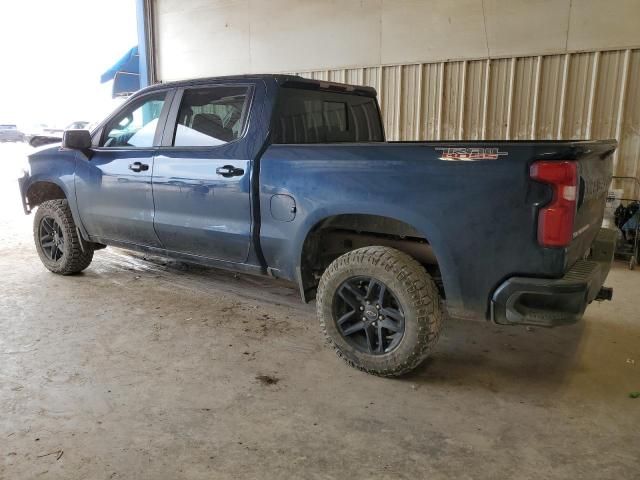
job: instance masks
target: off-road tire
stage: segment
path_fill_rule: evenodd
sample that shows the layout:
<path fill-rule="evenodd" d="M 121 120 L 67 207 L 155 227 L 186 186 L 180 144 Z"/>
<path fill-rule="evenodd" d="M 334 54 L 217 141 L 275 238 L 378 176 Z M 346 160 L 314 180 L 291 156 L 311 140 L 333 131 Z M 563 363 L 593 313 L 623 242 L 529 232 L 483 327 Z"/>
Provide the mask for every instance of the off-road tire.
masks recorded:
<path fill-rule="evenodd" d="M 70 208 L 66 199 L 58 199 L 43 202 L 37 209 L 34 217 L 33 230 L 34 240 L 39 257 L 45 267 L 52 272 L 61 275 L 71 275 L 81 272 L 89 266 L 92 260 L 94 251 L 90 244 L 86 242 L 82 246 Z M 63 254 L 58 260 L 53 260 L 47 257 L 42 248 L 39 234 L 41 221 L 45 217 L 51 217 L 60 225 L 64 241 Z"/>
<path fill-rule="evenodd" d="M 347 253 L 332 262 L 322 275 L 317 292 L 317 314 L 322 332 L 330 346 L 334 348 L 338 356 L 351 366 L 365 372 L 376 375 L 390 377 L 406 374 L 422 363 L 432 351 L 439 337 L 442 321 L 442 313 L 440 296 L 437 288 L 431 277 L 419 263 L 407 254 L 391 248 L 379 246 L 361 248 Z M 346 279 L 363 275 L 372 277 L 382 282 L 392 290 L 402 307 L 405 317 L 405 329 L 403 337 L 395 349 L 382 355 L 371 355 L 358 350 L 348 343 L 338 329 L 334 315 L 333 303 L 338 288 Z"/>

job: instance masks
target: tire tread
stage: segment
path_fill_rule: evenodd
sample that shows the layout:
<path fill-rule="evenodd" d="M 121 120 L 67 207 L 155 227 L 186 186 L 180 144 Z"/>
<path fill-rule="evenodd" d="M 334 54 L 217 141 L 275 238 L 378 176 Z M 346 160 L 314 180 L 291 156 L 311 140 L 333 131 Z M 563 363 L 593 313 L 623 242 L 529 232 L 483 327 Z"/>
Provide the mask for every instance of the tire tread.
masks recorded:
<path fill-rule="evenodd" d="M 38 208 L 38 212 L 34 221 L 33 233 L 35 242 L 39 242 L 39 221 L 44 211 L 49 211 L 56 214 L 61 220 L 61 225 L 65 234 L 65 242 L 69 242 L 70 247 L 64 255 L 68 255 L 64 262 L 57 268 L 47 262 L 39 248 L 37 248 L 38 253 L 45 266 L 52 272 L 63 275 L 72 275 L 80 272 L 87 268 L 92 261 L 94 252 L 93 248 L 85 242 L 83 247 L 67 200 L 65 199 L 57 199 L 43 202 Z"/>
<path fill-rule="evenodd" d="M 323 274 L 318 287 L 317 299 L 325 298 L 328 279 L 341 271 L 352 266 L 367 264 L 384 268 L 388 272 L 392 272 L 404 287 L 418 313 L 416 320 L 418 324 L 418 340 L 415 344 L 412 352 L 399 364 L 392 368 L 384 370 L 372 369 L 355 363 L 344 355 L 337 344 L 333 340 L 327 330 L 326 323 L 319 300 L 317 309 L 321 331 L 327 342 L 335 351 L 338 357 L 354 368 L 370 374 L 391 377 L 403 375 L 414 369 L 425 360 L 437 342 L 440 334 L 442 322 L 442 315 L 439 292 L 435 284 L 424 268 L 415 259 L 404 253 L 393 248 L 378 246 L 370 246 L 351 251 L 341 256 L 332 262 Z"/>

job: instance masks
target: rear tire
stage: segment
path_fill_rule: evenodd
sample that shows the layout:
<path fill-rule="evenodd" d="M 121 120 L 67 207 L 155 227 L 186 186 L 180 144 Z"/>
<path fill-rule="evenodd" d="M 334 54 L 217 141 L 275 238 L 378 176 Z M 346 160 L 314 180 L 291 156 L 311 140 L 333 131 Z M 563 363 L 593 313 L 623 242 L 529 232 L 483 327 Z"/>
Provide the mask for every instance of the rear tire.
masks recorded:
<path fill-rule="evenodd" d="M 58 199 L 43 202 L 38 208 L 34 217 L 33 232 L 36 249 L 43 265 L 53 273 L 64 275 L 70 275 L 78 273 L 87 268 L 92 261 L 94 250 L 91 245 L 84 242 L 79 238 L 78 233 L 67 199 Z"/>
<path fill-rule="evenodd" d="M 339 357 L 351 366 L 363 371 L 380 376 L 398 376 L 409 372 L 421 364 L 432 351 L 438 339 L 442 322 L 442 313 L 439 292 L 431 277 L 417 261 L 403 252 L 388 247 L 375 246 L 361 248 L 347 253 L 335 260 L 325 271 L 320 281 L 317 296 L 317 312 L 322 332 Z"/>

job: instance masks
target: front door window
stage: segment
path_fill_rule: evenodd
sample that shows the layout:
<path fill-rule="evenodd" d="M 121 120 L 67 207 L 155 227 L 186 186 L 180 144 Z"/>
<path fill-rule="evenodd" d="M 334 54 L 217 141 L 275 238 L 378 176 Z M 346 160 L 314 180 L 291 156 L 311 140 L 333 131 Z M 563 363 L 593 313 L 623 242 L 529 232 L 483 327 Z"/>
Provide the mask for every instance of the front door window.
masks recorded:
<path fill-rule="evenodd" d="M 137 102 L 126 109 L 113 119 L 106 127 L 106 133 L 101 146 L 106 147 L 136 147 L 141 148 L 153 146 L 154 139 L 156 132 L 157 124 L 165 102 L 166 92 L 161 92 L 144 98 L 141 103 Z"/>

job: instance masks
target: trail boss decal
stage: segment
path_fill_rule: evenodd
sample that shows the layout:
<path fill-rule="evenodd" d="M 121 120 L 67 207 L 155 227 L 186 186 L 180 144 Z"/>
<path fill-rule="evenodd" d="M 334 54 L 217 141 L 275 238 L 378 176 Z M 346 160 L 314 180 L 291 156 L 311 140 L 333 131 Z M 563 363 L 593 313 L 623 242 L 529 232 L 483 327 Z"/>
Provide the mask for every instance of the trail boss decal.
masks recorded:
<path fill-rule="evenodd" d="M 441 152 L 439 159 L 443 160 L 466 161 L 489 160 L 496 160 L 501 156 L 507 156 L 509 152 L 503 152 L 499 151 L 499 148 L 470 148 L 448 147 L 436 147 L 435 150 Z"/>

